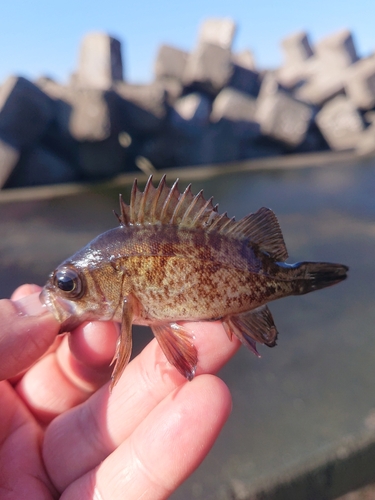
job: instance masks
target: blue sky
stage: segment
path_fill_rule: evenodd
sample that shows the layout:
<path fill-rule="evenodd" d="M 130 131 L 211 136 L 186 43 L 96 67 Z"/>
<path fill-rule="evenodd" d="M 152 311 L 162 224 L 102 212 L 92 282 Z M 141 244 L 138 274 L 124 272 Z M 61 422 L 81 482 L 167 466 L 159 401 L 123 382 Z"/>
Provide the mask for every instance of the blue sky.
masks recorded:
<path fill-rule="evenodd" d="M 360 55 L 367 55 L 375 50 L 375 0 L 348 1 L 344 0 L 256 0 L 191 0 L 187 1 L 171 0 L 108 0 L 104 1 L 86 0 L 1 0 L 0 15 L 0 83 L 10 74 L 19 74 L 32 79 L 42 75 L 49 75 L 64 83 L 76 66 L 80 41 L 85 33 L 92 31 L 105 31 L 120 39 L 123 44 L 123 54 L 126 80 L 133 83 L 152 81 L 153 63 L 159 44 L 166 43 L 188 50 L 193 49 L 199 24 L 207 17 L 231 17 L 238 23 L 238 29 L 234 46 L 235 50 L 250 48 L 254 53 L 258 66 L 262 68 L 278 66 L 282 60 L 279 43 L 282 38 L 300 29 L 308 31 L 312 42 L 342 28 L 350 28 L 354 34 L 356 46 Z"/>

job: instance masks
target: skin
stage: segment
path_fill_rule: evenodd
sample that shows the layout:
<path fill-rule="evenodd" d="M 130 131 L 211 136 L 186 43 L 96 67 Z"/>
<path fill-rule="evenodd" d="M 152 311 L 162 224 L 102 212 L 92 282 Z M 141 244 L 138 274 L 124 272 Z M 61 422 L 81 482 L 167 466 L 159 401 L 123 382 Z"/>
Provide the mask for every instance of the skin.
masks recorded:
<path fill-rule="evenodd" d="M 228 389 L 222 381 L 213 375 L 238 349 L 239 341 L 229 342 L 221 323 L 186 323 L 186 328 L 194 336 L 199 355 L 197 375 L 190 383 L 168 363 L 155 339 L 129 364 L 112 393 L 108 389 L 111 370 L 108 365 L 112 358 L 118 333 L 118 326 L 109 322 L 94 322 L 81 325 L 68 336 L 55 338 L 60 325 L 38 300 L 40 288 L 35 285 L 24 285 L 15 291 L 11 300 L 0 300 L 0 437 L 0 497 L 5 500 L 24 498 L 39 500 L 56 498 L 69 499 L 123 499 L 125 490 L 127 499 L 165 499 L 199 466 L 213 444 L 231 411 L 231 397 Z"/>

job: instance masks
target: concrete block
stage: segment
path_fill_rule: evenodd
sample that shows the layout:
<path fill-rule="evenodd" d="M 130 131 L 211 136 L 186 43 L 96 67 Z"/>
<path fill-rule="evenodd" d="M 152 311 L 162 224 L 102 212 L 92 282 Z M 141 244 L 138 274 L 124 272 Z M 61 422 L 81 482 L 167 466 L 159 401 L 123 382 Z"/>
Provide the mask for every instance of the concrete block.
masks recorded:
<path fill-rule="evenodd" d="M 70 114 L 70 107 L 62 101 L 57 101 L 56 103 L 58 111 L 57 112 L 58 119 L 54 119 L 50 124 L 46 132 L 41 139 L 38 144 L 40 144 L 42 148 L 45 148 L 51 151 L 74 167 L 78 166 L 78 141 L 70 134 L 68 126 Z"/>
<path fill-rule="evenodd" d="M 246 128 L 238 129 L 246 122 L 235 122 L 224 119 L 222 119 L 203 130 L 199 141 L 192 151 L 193 159 L 192 164 L 206 164 L 228 162 L 243 160 L 249 158 L 255 158 L 267 156 L 271 156 L 284 153 L 285 148 L 281 144 L 251 132 L 246 134 Z"/>
<path fill-rule="evenodd" d="M 80 52 L 79 65 L 76 75 L 76 81 L 79 86 L 88 87 L 105 90 L 110 88 L 115 81 L 123 80 L 123 67 L 120 41 L 104 33 L 89 33 L 83 39 Z"/>
<path fill-rule="evenodd" d="M 299 70 L 301 75 L 304 80 L 309 81 L 310 79 L 319 77 L 323 73 L 328 70 L 332 71 L 332 68 L 335 73 L 342 70 L 342 68 L 337 68 L 328 64 L 326 64 L 324 60 L 320 59 L 317 55 L 313 55 L 302 63 L 299 64 Z"/>
<path fill-rule="evenodd" d="M 375 110 L 371 110 L 366 112 L 365 112 L 363 116 L 365 123 L 371 125 L 375 123 Z"/>
<path fill-rule="evenodd" d="M 310 79 L 295 91 L 295 96 L 299 99 L 312 105 L 321 106 L 327 101 L 344 92 L 346 79 L 346 74 L 344 70 L 339 70 L 327 66 L 325 71 L 321 70 L 316 76 Z"/>
<path fill-rule="evenodd" d="M 38 88 L 51 97 L 55 99 L 60 97 L 60 95 L 61 91 L 59 89 L 64 87 L 64 86 L 60 84 L 53 79 L 49 77 L 45 76 L 42 76 L 33 81 L 33 82 Z"/>
<path fill-rule="evenodd" d="M 243 143 L 241 149 L 241 159 L 251 159 L 278 156 L 282 155 L 290 151 L 283 144 L 277 141 L 273 140 L 269 137 L 265 136 L 261 136 L 257 138 L 251 138 Z"/>
<path fill-rule="evenodd" d="M 331 148 L 335 150 L 343 150 L 355 148 L 364 130 L 364 126 L 362 118 L 353 102 L 344 96 L 337 96 L 326 104 L 316 116 L 315 119 L 317 125 Z"/>
<path fill-rule="evenodd" d="M 255 71 L 256 70 L 256 66 L 254 54 L 249 49 L 245 49 L 245 50 L 232 54 L 232 62 L 236 65 L 242 67 L 246 69 Z"/>
<path fill-rule="evenodd" d="M 62 159 L 51 152 L 40 147 L 36 147 L 22 154 L 20 160 L 15 167 L 5 184 L 5 188 L 23 187 L 30 186 L 53 184 L 70 182 L 74 182 L 78 180 L 79 176 L 76 170 L 70 165 Z"/>
<path fill-rule="evenodd" d="M 203 131 L 199 138 L 195 147 L 192 151 L 194 164 L 208 164 L 235 161 L 241 159 L 241 148 L 243 141 L 236 133 L 232 122 L 223 119 L 216 123 L 212 124 Z"/>
<path fill-rule="evenodd" d="M 356 152 L 361 156 L 373 156 L 375 153 L 375 123 L 372 123 L 359 137 L 357 142 L 355 146 L 356 148 Z"/>
<path fill-rule="evenodd" d="M 255 71 L 233 63 L 233 69 L 232 74 L 227 84 L 228 86 L 240 91 L 244 92 L 254 97 L 258 97 L 260 86 L 260 77 L 259 73 Z"/>
<path fill-rule="evenodd" d="M 351 33 L 347 30 L 343 30 L 321 40 L 314 48 L 314 56 L 308 50 L 307 53 L 311 55 L 303 60 L 306 54 L 301 57 L 297 57 L 295 51 L 288 55 L 288 64 L 278 70 L 277 75 L 280 82 L 287 87 L 299 86 L 296 90 L 296 97 L 309 103 L 320 106 L 337 95 L 344 92 L 344 88 L 346 76 L 346 72 L 350 65 L 357 60 L 357 56 L 354 45 Z M 296 62 L 292 62 L 293 56 Z"/>
<path fill-rule="evenodd" d="M 231 60 L 231 54 L 230 49 L 224 48 L 220 46 L 208 43 L 201 43 L 194 52 L 189 55 L 185 70 L 183 82 L 187 86 L 196 86 L 205 91 L 216 94 L 227 84 L 233 71 L 233 66 Z"/>
<path fill-rule="evenodd" d="M 56 111 L 54 121 L 58 122 L 62 133 L 69 133 L 69 124 L 72 108 L 75 104 L 75 102 L 80 100 L 80 91 L 74 88 L 60 84 L 49 78 L 39 78 L 35 83 L 38 87 L 54 101 Z"/>
<path fill-rule="evenodd" d="M 217 122 L 223 118 L 232 121 L 241 121 L 255 123 L 256 105 L 256 99 L 244 93 L 228 87 L 222 90 L 215 99 L 212 106 L 212 111 L 210 119 L 213 122 Z"/>
<path fill-rule="evenodd" d="M 67 87 L 50 80 L 39 80 L 38 84 L 43 90 L 47 94 L 55 101 L 56 113 L 56 120 L 61 131 L 65 135 L 69 135 L 77 141 L 102 141 L 109 137 L 115 127 L 115 117 L 117 112 L 115 103 L 110 109 L 107 97 L 108 92 L 93 88 Z"/>
<path fill-rule="evenodd" d="M 66 141 L 103 141 L 112 136 L 116 136 L 123 130 L 133 133 L 132 123 L 135 122 L 134 128 L 138 126 L 144 128 L 151 127 L 147 119 L 151 117 L 153 128 L 160 126 L 161 120 L 143 111 L 131 103 L 127 103 L 115 90 L 104 91 L 92 88 L 72 88 L 60 86 L 49 87 L 49 92 L 56 97 L 57 119 L 57 127 L 65 137 Z"/>
<path fill-rule="evenodd" d="M 306 153 L 320 151 L 327 151 L 330 149 L 328 144 L 321 132 L 314 121 L 313 121 L 310 126 L 303 142 L 295 148 L 293 149 L 293 153 Z"/>
<path fill-rule="evenodd" d="M 236 30 L 236 23 L 232 19 L 226 18 L 209 18 L 203 22 L 201 26 L 199 31 L 198 44 L 206 44 L 204 43 L 213 44 L 221 47 L 224 49 L 231 49 Z"/>
<path fill-rule="evenodd" d="M 343 29 L 320 40 L 314 47 L 314 51 L 318 59 L 324 62 L 327 67 L 338 68 L 346 68 L 358 60 L 358 56 L 354 44 L 353 38 L 351 33 L 348 29 Z"/>
<path fill-rule="evenodd" d="M 150 112 L 156 117 L 160 119 L 164 119 L 166 115 L 165 100 L 165 90 L 162 84 L 156 82 L 148 85 L 137 85 L 133 84 L 119 83 L 114 86 L 116 93 L 124 99 L 134 103 L 143 109 Z"/>
<path fill-rule="evenodd" d="M 72 136 L 70 129 L 70 121 L 73 108 L 77 99 L 75 97 L 77 92 L 76 90 L 58 83 L 49 78 L 39 78 L 35 83 L 45 93 L 54 100 L 55 106 L 55 116 L 54 116 L 41 140 L 41 145 L 61 157 L 70 164 L 76 166 L 78 161 L 77 150 L 77 139 Z"/>
<path fill-rule="evenodd" d="M 281 84 L 291 89 L 302 82 L 306 77 L 306 64 L 313 56 L 313 51 L 311 47 L 306 32 L 297 32 L 282 40 L 281 45 L 284 56 L 284 65 L 277 70 L 277 77 Z"/>
<path fill-rule="evenodd" d="M 185 68 L 188 56 L 188 53 L 184 51 L 168 45 L 162 45 L 159 49 L 157 55 L 155 63 L 154 72 L 156 79 L 165 78 L 174 78 L 179 81 L 182 81 Z"/>
<path fill-rule="evenodd" d="M 54 102 L 35 85 L 24 78 L 20 77 L 10 76 L 2 86 L 0 92 L 0 135 L 5 141 L 20 150 L 29 147 L 44 134 L 55 113 Z"/>
<path fill-rule="evenodd" d="M 120 128 L 127 131 L 132 134 L 148 134 L 156 132 L 164 125 L 167 114 L 166 105 L 166 92 L 162 83 L 156 82 L 150 85 L 132 85 L 124 83 L 119 83 L 114 86 L 114 90 L 121 98 L 118 104 L 118 108 L 120 120 Z"/>
<path fill-rule="evenodd" d="M 262 133 L 282 142 L 291 147 L 295 147 L 302 143 L 305 137 L 311 121 L 313 112 L 311 107 L 295 99 L 282 90 L 278 92 L 260 97 L 257 102 L 257 108 L 255 116 L 260 125 Z"/>
<path fill-rule="evenodd" d="M 157 80 L 158 82 L 164 90 L 165 94 L 165 101 L 169 106 L 173 106 L 177 99 L 182 96 L 184 88 L 181 82 L 174 78 L 165 78 Z"/>
<path fill-rule="evenodd" d="M 0 189 L 3 187 L 7 180 L 17 163 L 19 159 L 20 155 L 19 151 L 10 145 L 0 139 Z"/>
<path fill-rule="evenodd" d="M 266 71 L 263 75 L 261 81 L 260 88 L 258 96 L 258 99 L 261 99 L 267 96 L 276 94 L 280 91 L 286 90 L 279 81 L 277 72 L 273 71 Z"/>
<path fill-rule="evenodd" d="M 191 136 L 176 128 L 167 127 L 156 134 L 155 134 L 141 144 L 139 149 L 138 156 L 135 160 L 139 165 L 139 157 L 147 159 L 155 168 L 162 169 L 179 166 L 184 166 L 192 164 L 191 159 L 193 154 L 196 149 L 196 143 L 200 135 Z"/>
<path fill-rule="evenodd" d="M 282 67 L 277 70 L 277 78 L 282 85 L 286 88 L 292 91 L 297 87 L 301 86 L 305 81 L 305 68 L 303 64 L 297 64 L 293 66 L 286 66 Z"/>
<path fill-rule="evenodd" d="M 348 96 L 357 107 L 361 109 L 369 109 L 375 106 L 375 57 L 371 57 L 371 58 L 360 60 L 348 69 L 347 74 L 345 87 L 346 93 Z"/>
<path fill-rule="evenodd" d="M 268 143 L 266 147 L 259 146 L 253 134 L 239 133 L 239 126 L 245 122 L 233 122 L 223 118 L 219 122 L 213 123 L 203 128 L 200 135 L 193 138 L 193 142 L 186 154 L 186 159 L 183 165 L 193 165 L 219 163 L 235 161 L 241 160 L 250 157 L 255 157 L 267 155 L 272 155 L 272 146 L 271 149 Z M 246 132 L 243 127 L 242 132 Z M 280 145 L 277 150 L 280 151 Z"/>
<path fill-rule="evenodd" d="M 347 71 L 358 58 L 350 31 L 346 30 L 342 30 L 322 40 L 315 45 L 314 50 L 314 55 L 305 60 L 298 69 L 301 79 L 306 81 L 306 86 L 303 91 L 307 94 L 306 99 L 316 104 L 321 105 L 328 99 L 332 98 L 340 92 L 343 92 L 343 84 L 345 81 Z M 292 70 L 279 70 L 281 81 L 285 81 L 283 73 L 285 73 L 287 78 Z M 299 98 L 303 99 L 306 97 L 301 95 Z"/>
<path fill-rule="evenodd" d="M 186 133 L 199 133 L 199 129 L 209 123 L 209 121 L 211 110 L 211 100 L 205 95 L 199 92 L 195 92 L 179 98 L 171 109 L 170 122 L 173 126 L 186 131 Z"/>
<path fill-rule="evenodd" d="M 281 48 L 282 46 L 286 66 L 293 66 L 304 62 L 313 55 L 313 51 L 310 45 L 307 34 L 306 32 L 297 32 L 285 38 L 281 41 Z"/>
<path fill-rule="evenodd" d="M 116 136 L 112 136 L 103 141 L 89 142 L 82 142 L 78 145 L 79 163 L 80 173 L 84 179 L 91 179 L 98 180 L 112 177 L 126 170 L 128 153 L 127 152 L 128 146 L 130 145 L 129 141 L 125 143 L 121 140 L 121 135 Z"/>
<path fill-rule="evenodd" d="M 91 88 L 82 89 L 78 88 L 71 91 L 70 96 L 66 98 L 71 106 L 71 111 L 69 123 L 69 131 L 74 138 L 79 141 L 102 141 L 108 138 L 111 134 L 111 122 L 110 111 L 103 91 Z"/>

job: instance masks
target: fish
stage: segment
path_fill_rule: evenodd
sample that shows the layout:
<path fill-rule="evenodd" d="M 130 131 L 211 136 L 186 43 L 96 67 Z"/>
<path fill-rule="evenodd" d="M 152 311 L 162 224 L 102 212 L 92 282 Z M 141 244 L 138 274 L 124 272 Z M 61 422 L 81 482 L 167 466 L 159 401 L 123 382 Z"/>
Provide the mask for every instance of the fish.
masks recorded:
<path fill-rule="evenodd" d="M 287 296 L 304 294 L 339 283 L 347 277 L 348 266 L 335 263 L 303 261 L 291 264 L 287 263 L 288 254 L 277 217 L 271 209 L 264 207 L 238 220 L 218 211 L 218 205 L 213 206 L 213 198 L 205 199 L 202 190 L 194 196 L 190 184 L 182 193 L 178 188 L 178 178 L 169 189 L 164 175 L 158 186 L 154 187 L 151 175 L 142 192 L 134 180 L 129 205 L 125 203 L 120 194 L 120 215 L 114 212 L 120 225 L 101 234 L 57 267 L 51 274 L 40 295 L 41 301 L 49 308 L 60 323 L 60 333 L 69 332 L 84 322 L 94 320 L 119 322 L 121 326 L 115 354 L 111 388 L 117 383 L 130 359 L 132 350 L 132 324 L 145 325 L 150 327 L 168 361 L 189 381 L 195 376 L 198 360 L 198 353 L 193 341 L 183 324 L 192 321 L 221 321 L 230 340 L 235 336 L 258 357 L 257 343 L 270 347 L 275 347 L 278 333 L 267 303 Z"/>

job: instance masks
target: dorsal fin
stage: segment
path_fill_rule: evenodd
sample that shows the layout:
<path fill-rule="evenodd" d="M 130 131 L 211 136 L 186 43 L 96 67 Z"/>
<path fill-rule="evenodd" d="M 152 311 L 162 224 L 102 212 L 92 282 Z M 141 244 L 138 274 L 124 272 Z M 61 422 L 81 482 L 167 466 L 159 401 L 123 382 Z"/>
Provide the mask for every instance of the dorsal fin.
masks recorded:
<path fill-rule="evenodd" d="M 133 224 L 168 224 L 186 228 L 207 228 L 214 223 L 215 219 L 224 219 L 224 223 L 230 220 L 225 214 L 221 216 L 217 213 L 218 206 L 212 206 L 212 198 L 208 200 L 204 199 L 202 191 L 195 196 L 192 194 L 190 184 L 182 194 L 178 188 L 178 178 L 170 189 L 166 184 L 166 176 L 164 175 L 156 189 L 152 183 L 152 175 L 149 178 L 142 193 L 138 188 L 136 179 L 134 182 L 129 206 L 125 204 L 120 195 L 120 202 L 121 214 L 116 216 L 121 224 L 125 226 Z"/>
<path fill-rule="evenodd" d="M 166 176 L 164 175 L 156 189 L 152 183 L 152 175 L 149 178 L 142 193 L 138 188 L 136 179 L 134 182 L 129 206 L 125 204 L 120 194 L 121 214 L 117 216 L 122 226 L 148 224 L 173 225 L 183 228 L 202 228 L 209 232 L 219 233 L 238 240 L 247 239 L 258 247 L 260 251 L 267 253 L 274 259 L 278 261 L 285 261 L 288 256 L 283 237 L 276 216 L 270 209 L 262 208 L 255 213 L 251 214 L 236 222 L 234 217 L 229 219 L 226 213 L 219 215 L 218 210 L 218 205 L 213 206 L 211 198 L 206 201 L 201 190 L 196 196 L 193 196 L 190 184 L 183 193 L 178 190 L 178 178 L 170 189 L 166 184 Z"/>
<path fill-rule="evenodd" d="M 276 216 L 272 210 L 262 207 L 256 213 L 246 216 L 233 224 L 225 230 L 226 234 L 239 239 L 245 238 L 250 240 L 251 243 L 257 245 L 260 251 L 264 252 L 277 261 L 282 262 L 288 258 L 288 254 L 281 230 Z"/>

